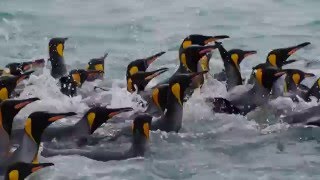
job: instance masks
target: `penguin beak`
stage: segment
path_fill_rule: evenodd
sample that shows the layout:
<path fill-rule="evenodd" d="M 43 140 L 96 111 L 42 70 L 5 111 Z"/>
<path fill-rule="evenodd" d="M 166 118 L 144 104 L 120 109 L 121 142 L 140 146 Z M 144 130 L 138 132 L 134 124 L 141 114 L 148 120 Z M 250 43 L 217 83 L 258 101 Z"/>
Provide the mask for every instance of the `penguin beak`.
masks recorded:
<path fill-rule="evenodd" d="M 152 74 L 146 77 L 145 76 L 145 80 L 150 80 L 158 76 L 167 71 L 168 71 L 168 68 L 161 68 L 161 69 L 151 72 L 150 73 Z"/>
<path fill-rule="evenodd" d="M 15 105 L 14 108 L 17 110 L 19 110 L 23 108 L 29 104 L 36 101 L 41 100 L 38 98 L 29 98 L 31 99 L 27 99 Z"/>
<path fill-rule="evenodd" d="M 61 38 L 64 43 L 66 41 L 70 38 L 67 37 L 63 37 L 65 38 Z"/>
<path fill-rule="evenodd" d="M 43 59 L 39 59 L 35 60 L 33 63 L 32 61 L 32 66 L 37 67 L 44 67 L 45 63 L 45 60 Z"/>
<path fill-rule="evenodd" d="M 305 73 L 305 75 L 304 73 L 305 77 L 314 77 L 316 75 L 312 73 Z"/>
<path fill-rule="evenodd" d="M 32 174 L 33 173 L 46 167 L 54 166 L 54 164 L 52 163 L 42 163 L 38 164 L 33 164 L 33 168 L 31 170 Z"/>
<path fill-rule="evenodd" d="M 294 47 L 292 47 L 288 48 L 288 54 L 289 56 L 293 54 L 300 49 L 312 43 L 308 42 L 305 42 L 305 43 L 300 44 Z"/>
<path fill-rule="evenodd" d="M 251 55 L 257 54 L 257 51 L 244 51 L 244 58 L 245 58 Z"/>
<path fill-rule="evenodd" d="M 210 52 L 219 47 L 217 46 L 219 45 L 211 45 L 209 46 L 205 46 L 204 49 L 200 50 L 199 53 L 201 55 L 205 55 L 205 54 Z"/>
<path fill-rule="evenodd" d="M 212 36 L 205 40 L 204 43 L 204 44 L 208 44 L 212 42 L 214 42 L 218 40 L 229 38 L 229 36 L 225 35 L 220 35 L 216 36 Z"/>
<path fill-rule="evenodd" d="M 148 66 L 153 63 L 156 59 L 166 53 L 164 52 L 160 52 L 150 57 L 146 58 L 146 62 L 147 66 Z"/>
<path fill-rule="evenodd" d="M 281 71 L 274 74 L 275 77 L 280 77 L 285 74 L 287 73 L 285 71 Z"/>
<path fill-rule="evenodd" d="M 126 108 L 110 109 L 108 110 L 112 112 L 108 114 L 108 117 L 111 118 L 119 114 L 124 112 L 128 112 L 133 110 L 134 109 L 130 107 L 126 107 Z"/>
<path fill-rule="evenodd" d="M 70 112 L 66 113 L 55 113 L 49 114 L 50 116 L 51 117 L 47 120 L 50 122 L 54 122 L 63 118 L 76 115 L 77 114 L 73 112 Z"/>

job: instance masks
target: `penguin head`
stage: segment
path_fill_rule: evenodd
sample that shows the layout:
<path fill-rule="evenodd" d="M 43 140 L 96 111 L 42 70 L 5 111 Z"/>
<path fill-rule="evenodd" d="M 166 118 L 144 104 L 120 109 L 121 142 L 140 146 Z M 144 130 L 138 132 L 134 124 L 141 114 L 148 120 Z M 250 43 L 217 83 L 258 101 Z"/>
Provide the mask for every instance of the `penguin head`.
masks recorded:
<path fill-rule="evenodd" d="M 103 71 L 97 70 L 93 70 L 87 71 L 83 69 L 78 69 L 74 70 L 71 70 L 69 74 L 70 76 L 71 74 L 72 78 L 80 88 L 84 82 L 90 77 L 99 76 L 97 75 L 103 74 Z"/>
<path fill-rule="evenodd" d="M 282 68 L 282 66 L 287 64 L 290 62 L 286 62 L 287 59 L 293 54 L 300 49 L 312 43 L 308 42 L 304 42 L 306 43 L 299 44 L 299 45 L 286 48 L 275 49 L 270 52 L 269 53 L 267 57 L 267 58 L 266 62 L 271 65 L 278 68 Z M 289 63 L 293 62 L 295 61 L 289 61 L 291 62 Z"/>
<path fill-rule="evenodd" d="M 291 90 L 295 90 L 306 77 L 314 77 L 315 75 L 311 73 L 306 73 L 300 70 L 296 69 L 286 69 L 285 72 L 286 72 L 285 85 L 285 92 L 287 92 Z M 293 88 L 295 89 L 292 89 Z"/>
<path fill-rule="evenodd" d="M 131 76 L 127 81 L 127 88 L 128 92 L 135 92 L 136 89 L 135 86 L 138 88 L 138 91 L 144 91 L 145 88 L 150 81 L 154 78 L 167 71 L 169 69 L 167 68 L 162 68 L 157 70 L 149 72 L 144 72 L 140 71 L 135 73 L 136 74 L 131 75 Z"/>
<path fill-rule="evenodd" d="M 39 68 L 43 68 L 45 65 L 45 60 L 43 59 L 38 59 L 33 61 L 27 62 L 22 62 L 21 64 L 21 68 L 23 72 L 24 72 L 34 69 Z"/>
<path fill-rule="evenodd" d="M 25 123 L 25 129 L 24 127 L 25 132 L 29 137 L 31 139 L 37 144 L 40 145 L 41 139 L 41 137 L 45 129 L 51 124 L 56 121 L 66 117 L 75 115 L 77 114 L 73 112 L 63 113 L 57 113 L 39 112 L 34 112 L 30 114 Z"/>
<path fill-rule="evenodd" d="M 227 52 L 230 54 L 230 57 L 233 62 L 238 68 L 239 70 L 239 66 L 243 59 L 251 55 L 253 55 L 257 53 L 257 51 L 247 51 L 239 49 L 232 49 Z"/>
<path fill-rule="evenodd" d="M 155 105 L 164 112 L 166 107 L 167 101 L 167 93 L 169 88 L 169 84 L 162 84 L 157 86 L 153 88 L 152 89 L 152 100 Z"/>
<path fill-rule="evenodd" d="M 127 79 L 134 74 L 139 71 L 145 72 L 150 65 L 151 64 L 161 56 L 166 53 L 164 52 L 160 52 L 156 54 L 146 58 L 142 59 L 138 59 L 131 62 L 127 67 L 127 71 L 126 73 Z"/>
<path fill-rule="evenodd" d="M 38 100 L 41 100 L 38 98 L 28 98 L 30 99 L 14 100 L 7 100 L 3 101 L 0 105 L 0 121 L 2 121 L 2 125 L 4 129 L 8 134 L 9 136 L 11 135 L 12 127 L 13 120 L 16 115 L 20 112 L 20 110 L 29 104 Z"/>
<path fill-rule="evenodd" d="M 226 35 L 212 36 L 208 36 L 197 34 L 191 34 L 185 38 L 181 44 L 180 48 L 179 52 L 180 51 L 189 47 L 190 46 L 195 45 L 199 45 L 203 46 L 215 41 L 227 38 L 229 38 L 230 37 Z"/>
<path fill-rule="evenodd" d="M 33 173 L 46 167 L 54 166 L 54 164 L 52 163 L 44 163 L 36 164 L 20 162 L 18 162 L 9 166 L 5 175 L 5 180 L 23 180 Z"/>
<path fill-rule="evenodd" d="M 5 66 L 5 74 L 9 74 L 17 76 L 21 75 L 30 70 L 32 70 L 32 68 L 44 67 L 45 62 L 44 59 L 39 59 L 37 60 L 28 62 L 16 63 L 10 63 Z"/>
<path fill-rule="evenodd" d="M 151 116 L 147 114 L 140 114 L 133 120 L 132 131 L 134 136 L 143 136 L 147 139 L 149 139 L 150 135 L 150 129 L 152 120 L 152 116 Z"/>
<path fill-rule="evenodd" d="M 69 38 L 61 38 L 55 37 L 57 38 L 52 38 L 49 42 L 49 51 L 50 61 L 57 60 L 56 58 L 63 58 L 64 56 L 64 47 L 65 41 Z"/>
<path fill-rule="evenodd" d="M 182 51 L 179 58 L 181 63 L 186 69 L 187 71 L 192 72 L 197 72 L 197 66 L 201 58 L 207 54 L 210 54 L 212 50 L 216 49 L 219 46 L 215 45 L 211 45 L 205 46 L 194 45 L 182 50 Z M 211 55 L 210 55 L 206 57 L 210 59 L 211 57 Z"/>
<path fill-rule="evenodd" d="M 108 53 L 105 53 L 104 56 L 98 58 L 94 58 L 89 61 L 86 69 L 88 70 L 92 70 L 104 72 L 104 64 L 105 60 L 108 55 Z"/>
<path fill-rule="evenodd" d="M 28 78 L 31 73 L 33 73 L 33 71 L 31 71 L 26 73 L 25 73 L 21 75 L 15 76 L 4 76 L 0 77 L 0 101 L 6 100 L 6 99 L 10 98 L 11 94 L 19 83 L 25 79 Z"/>
<path fill-rule="evenodd" d="M 5 71 L 4 69 L 5 74 L 18 75 L 19 75 L 23 74 L 23 70 L 21 68 L 21 63 L 10 63 L 5 66 Z"/>
<path fill-rule="evenodd" d="M 97 128 L 98 128 L 109 119 L 119 114 L 124 112 L 128 112 L 133 110 L 134 109 L 130 107 L 120 108 L 116 108 L 98 107 L 94 107 L 90 109 L 89 109 L 87 113 L 84 116 L 84 117 L 88 123 L 89 127 L 90 134 L 94 133 Z"/>
<path fill-rule="evenodd" d="M 279 70 L 278 68 L 271 66 L 267 64 L 259 64 L 253 68 L 253 74 L 258 84 L 263 87 L 271 91 L 273 84 L 276 80 L 286 73 L 284 70 Z"/>
<path fill-rule="evenodd" d="M 188 88 L 195 88 L 199 86 L 199 85 L 197 80 L 199 76 L 204 76 L 202 75 L 208 72 L 206 71 L 202 71 L 204 72 L 189 73 L 185 73 L 177 74 L 173 76 L 169 79 L 169 87 L 171 92 L 174 96 L 175 97 L 177 102 L 182 106 L 183 101 L 185 92 Z"/>

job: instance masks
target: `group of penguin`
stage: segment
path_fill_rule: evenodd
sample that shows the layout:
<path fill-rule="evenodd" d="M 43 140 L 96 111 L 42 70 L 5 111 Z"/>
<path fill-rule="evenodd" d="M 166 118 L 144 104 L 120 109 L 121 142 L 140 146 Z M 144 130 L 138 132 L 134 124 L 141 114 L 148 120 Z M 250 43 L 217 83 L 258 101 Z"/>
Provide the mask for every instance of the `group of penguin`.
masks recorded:
<path fill-rule="evenodd" d="M 217 80 L 225 83 L 227 91 L 231 94 L 228 98 L 212 97 L 205 100 L 214 112 L 221 113 L 245 115 L 257 108 L 266 105 L 272 99 L 282 96 L 290 98 L 295 102 L 300 101 L 310 101 L 314 98 L 320 100 L 320 78 L 310 88 L 300 83 L 306 78 L 316 76 L 311 73 L 307 73 L 297 69 L 282 69 L 286 65 L 297 61 L 287 59 L 298 50 L 311 44 L 307 42 L 295 46 L 272 50 L 267 56 L 266 62 L 253 67 L 251 76 L 246 85 L 241 75 L 240 64 L 246 57 L 258 53 L 253 50 L 232 49 L 227 51 L 220 41 L 230 37 L 226 35 L 212 36 L 193 34 L 186 37 L 182 42 L 179 49 L 179 68 L 171 77 L 151 88 L 147 88 L 148 83 L 156 77 L 166 72 L 169 68 L 162 68 L 152 71 L 148 71 L 148 67 L 166 52 L 161 52 L 146 58 L 134 60 L 128 64 L 126 74 L 126 84 L 128 93 L 138 93 L 146 103 L 146 108 L 144 112 L 136 112 L 129 118 L 134 120 L 132 124 L 124 127 L 111 137 L 98 137 L 93 135 L 95 131 L 110 119 L 121 113 L 133 111 L 132 107 L 110 108 L 99 105 L 93 105 L 76 124 L 67 126 L 49 127 L 52 123 L 61 119 L 76 115 L 74 112 L 53 113 L 40 111 L 31 113 L 25 122 L 24 129 L 13 129 L 13 120 L 22 108 L 40 99 L 34 97 L 26 99 L 13 99 L 19 96 L 19 92 L 16 87 L 21 86 L 21 82 L 32 74 L 45 66 L 45 60 L 43 59 L 27 62 L 9 64 L 1 71 L 0 88 L 0 175 L 9 180 L 20 180 L 45 167 L 54 165 L 50 163 L 39 163 L 38 157 L 40 144 L 43 142 L 42 156 L 47 157 L 59 155 L 78 155 L 100 161 L 121 160 L 145 155 L 148 149 L 150 131 L 158 130 L 168 132 L 179 132 L 182 127 L 183 111 L 183 105 L 193 93 L 195 89 L 200 88 L 206 83 L 210 69 L 209 63 L 214 50 L 218 50 L 224 65 L 224 71 L 213 76 Z M 68 73 L 64 58 L 64 48 L 67 38 L 52 38 L 49 43 L 49 61 L 51 65 L 51 74 L 60 84 L 61 93 L 71 97 L 77 95 L 77 91 L 87 81 L 93 81 L 104 78 L 104 62 L 108 54 L 98 58 L 91 59 L 85 69 L 74 69 Z M 320 120 L 311 117 L 316 117 L 316 112 L 312 108 L 293 114 L 287 114 L 283 120 L 288 123 L 303 123 L 307 125 L 320 125 Z M 129 149 L 117 152 L 111 152 L 101 148 L 95 149 L 91 147 L 102 142 L 113 144 L 120 139 L 132 143 Z M 276 81 L 285 74 L 284 88 L 279 90 Z M 239 86 L 249 86 L 250 88 L 241 94 L 233 93 Z M 108 88 L 99 88 L 108 92 Z"/>

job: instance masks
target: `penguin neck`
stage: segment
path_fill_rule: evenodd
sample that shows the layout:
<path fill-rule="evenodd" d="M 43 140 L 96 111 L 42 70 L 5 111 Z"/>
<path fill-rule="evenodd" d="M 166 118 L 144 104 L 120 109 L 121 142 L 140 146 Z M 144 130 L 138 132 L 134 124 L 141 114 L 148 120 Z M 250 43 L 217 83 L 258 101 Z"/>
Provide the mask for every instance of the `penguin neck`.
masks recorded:
<path fill-rule="evenodd" d="M 287 89 L 287 92 L 296 92 L 297 91 L 297 87 L 295 83 L 292 81 L 288 80 L 287 79 L 285 83 L 287 84 L 285 84 Z"/>
<path fill-rule="evenodd" d="M 30 163 L 37 159 L 39 147 L 39 144 L 34 141 L 34 140 L 30 138 L 30 136 L 25 133 L 24 134 L 22 142 L 19 147 L 14 153 L 12 157 L 14 162 L 11 163 L 18 162 L 23 162 Z"/>
<path fill-rule="evenodd" d="M 175 96 L 171 93 L 168 94 L 167 102 L 167 106 L 166 108 L 167 110 L 164 115 L 164 120 L 167 125 L 167 126 L 171 126 L 170 130 L 178 131 L 181 127 L 182 123 L 183 107 L 183 101 L 181 102 L 182 104 L 181 106 L 179 102 L 178 102 Z"/>
<path fill-rule="evenodd" d="M 83 118 L 75 124 L 73 130 L 73 136 L 81 137 L 88 136 L 91 134 L 90 125 L 88 123 L 87 118 Z"/>
<path fill-rule="evenodd" d="M 65 65 L 64 58 L 64 57 L 57 54 L 50 54 L 50 59 L 52 67 L 56 67 L 60 66 Z"/>
<path fill-rule="evenodd" d="M 51 75 L 55 78 L 59 78 L 65 75 L 66 75 L 67 71 L 66 64 L 65 66 L 64 58 L 61 56 L 55 54 L 55 55 L 50 56 L 50 59 L 49 59 L 51 63 L 52 68 L 51 71 Z"/>
<path fill-rule="evenodd" d="M 132 144 L 131 149 L 136 156 L 142 156 L 144 155 L 146 150 L 147 150 L 147 147 L 149 143 L 148 141 L 149 141 L 144 135 L 137 133 L 133 135 L 132 140 Z"/>
<path fill-rule="evenodd" d="M 9 154 L 10 148 L 10 141 L 8 133 L 1 127 L 0 128 L 0 159 L 4 159 Z"/>

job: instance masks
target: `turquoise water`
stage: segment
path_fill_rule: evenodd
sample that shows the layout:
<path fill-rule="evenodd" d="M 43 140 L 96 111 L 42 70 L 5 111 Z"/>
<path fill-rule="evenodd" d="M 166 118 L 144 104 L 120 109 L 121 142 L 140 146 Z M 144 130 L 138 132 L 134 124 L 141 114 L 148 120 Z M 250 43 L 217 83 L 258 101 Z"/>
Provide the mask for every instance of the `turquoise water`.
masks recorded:
<path fill-rule="evenodd" d="M 305 61 L 319 58 L 320 34 L 320 0 L 230 0 L 226 1 L 214 0 L 187 0 L 183 1 L 173 0 L 96 0 L 92 1 L 78 0 L 69 1 L 61 0 L 44 1 L 40 0 L 1 0 L 0 5 L 0 67 L 10 62 L 17 62 L 46 57 L 48 40 L 54 36 L 70 37 L 66 43 L 65 58 L 67 63 L 75 67 L 83 67 L 90 58 L 102 56 L 106 51 L 110 53 L 106 63 L 106 78 L 123 80 L 127 64 L 132 60 L 148 56 L 161 51 L 168 52 L 152 65 L 151 69 L 164 66 L 170 68 L 170 72 L 163 75 L 168 77 L 177 68 L 177 50 L 182 39 L 192 33 L 211 35 L 228 35 L 232 38 L 224 41 L 226 48 L 240 48 L 248 50 L 257 50 L 258 54 L 250 57 L 241 64 L 243 74 L 248 75 L 252 66 L 264 61 L 266 55 L 271 49 L 290 46 L 309 41 L 312 45 L 297 52 L 292 58 L 305 59 L 292 67 L 303 67 Z M 256 123 L 272 117 L 270 114 L 262 117 L 253 116 L 256 122 L 240 116 L 231 115 L 213 114 L 203 102 L 202 95 L 195 94 L 185 106 L 183 130 L 180 134 L 152 132 L 151 156 L 144 159 L 134 159 L 126 161 L 102 163 L 75 156 L 44 159 L 55 163 L 56 167 L 39 174 L 44 179 L 177 179 L 289 179 L 319 179 L 320 160 L 319 155 L 320 147 L 318 143 L 320 129 L 288 128 L 286 124 L 277 123 L 267 126 Z M 51 95 L 59 90 L 54 83 L 48 82 L 47 76 L 30 78 L 34 86 L 26 89 L 22 96 L 31 92 L 44 99 L 39 105 L 29 108 L 20 116 L 25 116 L 35 109 L 73 110 L 82 113 L 86 108 L 80 96 L 70 99 L 59 94 Z M 114 88 L 111 105 L 116 106 L 134 105 L 123 89 Z M 204 94 L 208 96 L 216 96 L 225 94 L 223 86 L 209 86 Z M 212 73 L 218 72 L 223 65 L 216 52 L 211 63 Z M 308 70 L 319 75 L 317 67 Z M 293 107 L 296 108 L 312 106 L 308 104 Z M 103 99 L 103 94 L 99 94 L 97 100 Z M 275 102 L 281 104 L 280 100 Z"/>

